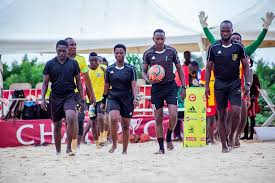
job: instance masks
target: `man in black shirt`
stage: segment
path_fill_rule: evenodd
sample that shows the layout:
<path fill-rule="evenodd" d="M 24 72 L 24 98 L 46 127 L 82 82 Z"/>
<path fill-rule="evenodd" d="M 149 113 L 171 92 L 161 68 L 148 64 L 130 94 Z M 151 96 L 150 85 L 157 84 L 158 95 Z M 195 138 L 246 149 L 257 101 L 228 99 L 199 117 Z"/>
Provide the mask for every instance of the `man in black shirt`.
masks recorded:
<path fill-rule="evenodd" d="M 153 40 L 156 44 L 150 48 L 144 53 L 143 58 L 144 59 L 142 77 L 148 82 L 152 84 L 151 95 L 151 100 L 154 112 L 156 123 L 156 131 L 157 137 L 159 144 L 159 151 L 155 154 L 164 154 L 163 122 L 163 115 L 164 99 L 168 105 L 169 115 L 169 126 L 166 137 L 167 147 L 168 150 L 172 150 L 174 147 L 172 143 L 171 136 L 176 124 L 177 120 L 177 86 L 174 79 L 175 75 L 173 72 L 173 64 L 175 65 L 179 74 L 180 79 L 182 83 L 183 89 L 181 93 L 181 97 L 185 98 L 185 92 L 186 86 L 183 72 L 177 53 L 175 49 L 169 46 L 164 44 L 165 38 L 165 34 L 163 30 L 158 29 L 153 32 Z M 155 81 L 149 80 L 147 74 L 148 66 L 152 66 L 157 64 L 160 65 L 164 68 L 165 72 L 165 76 L 162 81 Z"/>
<path fill-rule="evenodd" d="M 230 39 L 233 31 L 231 22 L 226 20 L 221 23 L 220 28 L 221 40 L 214 44 L 209 47 L 208 53 L 206 69 L 206 83 L 205 87 L 206 91 L 205 90 L 207 98 L 210 93 L 209 84 L 211 73 L 211 69 L 213 65 L 214 67 L 215 81 L 214 88 L 218 114 L 219 122 L 219 128 L 220 136 L 222 144 L 222 152 L 229 152 L 234 144 L 234 137 L 235 133 L 240 121 L 241 101 L 241 83 L 239 77 L 240 73 L 239 69 L 241 61 L 244 69 L 246 85 L 245 86 L 245 94 L 246 96 L 249 92 L 250 85 L 249 80 L 249 66 L 246 57 L 243 45 L 239 43 L 233 42 Z M 228 145 L 226 142 L 227 139 L 226 134 L 226 128 L 225 119 L 227 115 L 227 111 L 226 111 L 229 99 L 232 113 L 232 124 L 231 131 L 228 137 Z"/>
<path fill-rule="evenodd" d="M 57 57 L 54 58 L 46 63 L 43 73 L 42 98 L 41 105 L 42 109 L 47 110 L 46 105 L 45 95 L 47 91 L 49 82 L 52 82 L 51 89 L 52 89 L 49 101 L 50 103 L 50 108 L 51 118 L 54 123 L 54 137 L 57 155 L 61 153 L 61 138 L 62 118 L 66 117 L 67 127 L 66 134 L 67 132 L 67 148 L 66 153 L 70 155 L 75 155 L 72 151 L 71 146 L 73 131 L 77 126 L 76 121 L 76 113 L 75 109 L 76 105 L 75 94 L 74 90 L 76 87 L 74 80 L 75 78 L 79 94 L 83 103 L 84 101 L 81 82 L 80 77 L 80 70 L 77 62 L 74 60 L 67 57 L 68 45 L 66 41 L 62 40 L 57 42 L 56 47 Z"/>
<path fill-rule="evenodd" d="M 184 51 L 184 60 L 185 58 L 184 64 L 185 66 L 189 66 L 190 65 L 192 61 L 191 60 L 191 52 L 187 50 L 188 51 Z"/>

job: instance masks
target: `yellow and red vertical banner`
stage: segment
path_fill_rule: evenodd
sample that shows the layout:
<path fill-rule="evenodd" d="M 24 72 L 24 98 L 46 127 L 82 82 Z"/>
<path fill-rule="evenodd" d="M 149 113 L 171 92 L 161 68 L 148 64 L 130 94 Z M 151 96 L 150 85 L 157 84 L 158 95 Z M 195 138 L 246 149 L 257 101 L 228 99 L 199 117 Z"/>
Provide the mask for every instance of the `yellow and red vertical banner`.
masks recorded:
<path fill-rule="evenodd" d="M 184 147 L 201 147 L 206 145 L 206 102 L 205 91 L 203 87 L 189 87 L 191 88 L 187 88 L 186 93 L 185 105 L 184 128 L 184 138 L 183 143 Z"/>

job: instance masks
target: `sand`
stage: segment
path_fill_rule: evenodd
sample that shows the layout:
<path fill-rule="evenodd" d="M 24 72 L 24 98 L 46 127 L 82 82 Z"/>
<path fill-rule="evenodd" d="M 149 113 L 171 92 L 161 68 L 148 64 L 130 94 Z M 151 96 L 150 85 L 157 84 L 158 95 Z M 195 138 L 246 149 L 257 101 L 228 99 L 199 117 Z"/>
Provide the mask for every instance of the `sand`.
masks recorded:
<path fill-rule="evenodd" d="M 230 153 L 224 154 L 220 152 L 221 148 L 220 144 L 199 148 L 183 148 L 180 142 L 175 143 L 176 149 L 163 155 L 156 155 L 152 154 L 157 150 L 157 143 L 153 141 L 146 143 L 129 145 L 128 155 L 121 155 L 122 149 L 121 144 L 114 154 L 107 153 L 110 146 L 96 150 L 94 145 L 82 145 L 81 149 L 75 157 L 69 157 L 65 155 L 65 145 L 62 145 L 62 155 L 56 157 L 54 145 L 37 147 L 31 146 L 0 149 L 0 182 L 10 183 L 25 182 L 31 183 L 49 182 L 53 183 L 78 182 L 82 183 L 87 182 L 114 183 L 118 182 L 123 183 L 142 183 L 153 182 L 157 183 L 178 182 L 184 183 L 195 182 L 201 183 L 228 182 L 240 183 L 244 182 L 251 183 L 275 183 L 275 142 L 266 142 L 264 143 L 252 141 L 243 142 L 241 148 L 235 149 Z"/>

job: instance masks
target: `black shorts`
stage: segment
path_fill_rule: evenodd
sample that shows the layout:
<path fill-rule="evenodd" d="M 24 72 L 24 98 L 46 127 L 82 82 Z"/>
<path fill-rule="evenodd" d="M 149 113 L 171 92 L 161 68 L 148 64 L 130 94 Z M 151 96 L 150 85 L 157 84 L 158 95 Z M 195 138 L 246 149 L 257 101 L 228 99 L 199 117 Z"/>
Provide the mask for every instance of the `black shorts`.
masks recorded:
<path fill-rule="evenodd" d="M 223 81 L 219 79 L 216 78 L 215 81 L 214 88 L 215 96 L 217 107 L 218 110 L 222 109 L 226 109 L 228 105 L 228 100 L 230 101 L 230 105 L 234 105 L 241 106 L 241 83 L 240 79 L 237 79 L 233 81 Z"/>
<path fill-rule="evenodd" d="M 164 105 L 164 99 L 168 105 L 169 104 L 177 105 L 177 99 L 178 101 L 177 92 L 177 86 L 175 82 L 176 81 L 173 81 L 165 84 L 154 84 L 152 85 L 151 94 L 151 100 L 153 108 L 153 110 L 155 110 L 163 107 Z"/>
<path fill-rule="evenodd" d="M 109 97 L 107 101 L 107 112 L 109 112 L 113 110 L 117 110 L 120 111 L 120 115 L 125 118 L 132 118 L 133 113 L 134 109 L 134 107 L 133 100 L 134 100 L 133 96 L 129 95 L 131 96 L 127 95 L 129 96 L 119 97 Z"/>
<path fill-rule="evenodd" d="M 94 107 L 95 107 L 95 116 L 94 117 L 90 117 L 91 120 L 93 120 L 97 118 L 97 114 L 104 114 L 104 110 L 103 112 L 100 107 L 101 103 L 101 101 L 99 101 L 99 103 L 98 101 Z M 88 109 L 89 111 L 89 108 Z"/>
<path fill-rule="evenodd" d="M 65 96 L 59 97 L 61 96 L 57 96 L 51 93 L 49 100 L 49 104 L 51 116 L 51 118 L 53 122 L 57 122 L 61 120 L 65 117 L 65 111 L 68 110 L 76 110 L 75 107 L 76 106 L 75 93 L 71 93 Z"/>

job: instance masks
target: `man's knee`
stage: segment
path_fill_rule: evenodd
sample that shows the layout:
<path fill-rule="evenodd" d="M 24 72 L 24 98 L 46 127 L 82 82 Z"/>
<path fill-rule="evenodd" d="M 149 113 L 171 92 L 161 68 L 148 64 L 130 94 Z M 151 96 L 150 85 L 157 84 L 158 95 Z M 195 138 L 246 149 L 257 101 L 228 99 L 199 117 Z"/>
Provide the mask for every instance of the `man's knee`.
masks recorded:
<path fill-rule="evenodd" d="M 169 120 L 172 121 L 176 121 L 177 119 L 177 114 L 176 113 L 173 113 L 169 114 Z"/>
<path fill-rule="evenodd" d="M 66 113 L 66 119 L 67 123 L 75 121 L 76 117 L 76 112 L 72 110 L 67 110 Z"/>
<path fill-rule="evenodd" d="M 124 131 L 128 131 L 129 129 L 129 125 L 124 125 L 126 124 L 123 125 L 122 123 L 122 130 Z"/>

